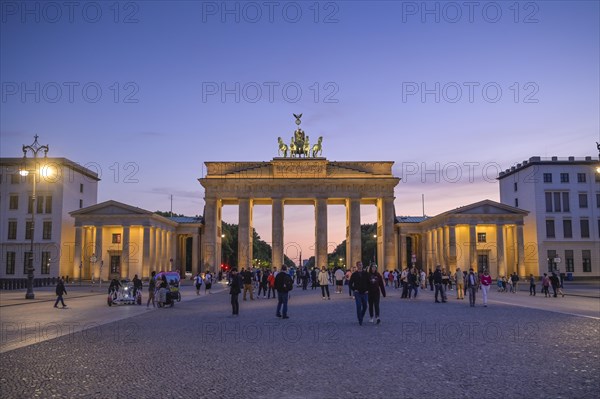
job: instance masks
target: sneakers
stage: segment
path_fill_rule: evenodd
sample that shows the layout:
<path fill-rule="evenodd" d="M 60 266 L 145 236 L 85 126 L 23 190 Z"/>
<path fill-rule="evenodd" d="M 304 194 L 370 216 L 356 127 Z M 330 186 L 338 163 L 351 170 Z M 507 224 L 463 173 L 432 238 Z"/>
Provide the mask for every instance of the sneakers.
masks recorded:
<path fill-rule="evenodd" d="M 370 323 L 374 323 L 374 319 L 372 316 L 370 319 Z"/>
<path fill-rule="evenodd" d="M 377 318 L 376 324 L 380 324 L 381 322 L 379 318 Z"/>
<path fill-rule="evenodd" d="M 276 317 L 280 318 L 283 316 L 280 314 L 276 314 Z"/>

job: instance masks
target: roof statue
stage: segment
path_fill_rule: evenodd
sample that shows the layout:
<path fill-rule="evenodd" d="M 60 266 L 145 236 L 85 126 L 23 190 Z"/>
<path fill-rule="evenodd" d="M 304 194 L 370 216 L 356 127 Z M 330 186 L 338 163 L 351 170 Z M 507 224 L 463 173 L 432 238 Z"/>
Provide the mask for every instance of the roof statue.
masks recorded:
<path fill-rule="evenodd" d="M 296 118 L 295 122 L 298 127 L 294 132 L 289 146 L 285 144 L 281 137 L 278 137 L 278 155 L 282 154 L 286 159 L 288 156 L 288 149 L 290 158 L 302 158 L 316 157 L 322 154 L 322 146 L 323 136 L 319 137 L 318 142 L 311 147 L 309 136 L 300 128 L 302 113 L 292 115 Z"/>

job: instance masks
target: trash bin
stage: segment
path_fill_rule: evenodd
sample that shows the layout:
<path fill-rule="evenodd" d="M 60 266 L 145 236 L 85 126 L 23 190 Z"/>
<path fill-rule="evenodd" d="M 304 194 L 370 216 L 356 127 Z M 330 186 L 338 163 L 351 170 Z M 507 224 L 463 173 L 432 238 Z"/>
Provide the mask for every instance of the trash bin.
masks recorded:
<path fill-rule="evenodd" d="M 567 281 L 573 281 L 573 273 L 567 273 Z"/>

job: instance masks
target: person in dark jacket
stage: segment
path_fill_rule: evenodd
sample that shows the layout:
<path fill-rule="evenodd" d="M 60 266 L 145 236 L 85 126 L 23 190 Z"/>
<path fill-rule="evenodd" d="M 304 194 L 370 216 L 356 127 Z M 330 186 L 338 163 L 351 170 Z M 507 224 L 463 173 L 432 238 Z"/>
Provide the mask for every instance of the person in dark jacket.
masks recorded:
<path fill-rule="evenodd" d="M 386 294 L 382 276 L 377 272 L 377 265 L 371 264 L 369 272 L 369 280 L 370 282 L 368 292 L 368 302 L 369 308 L 370 322 L 373 323 L 374 321 L 374 317 L 373 310 L 375 310 L 375 315 L 376 323 L 380 325 L 380 291 L 385 299 Z"/>
<path fill-rule="evenodd" d="M 435 272 L 433 274 L 433 282 L 435 289 L 435 303 L 441 303 L 438 299 L 438 293 L 441 295 L 442 303 L 446 302 L 446 297 L 443 289 L 443 285 L 442 282 L 443 278 L 441 268 L 441 266 L 437 264 Z"/>
<path fill-rule="evenodd" d="M 350 289 L 353 291 L 355 300 L 357 316 L 359 325 L 362 325 L 364 316 L 366 312 L 367 308 L 368 295 L 370 284 L 369 274 L 363 268 L 362 262 L 358 261 L 356 264 L 357 271 L 353 273 L 350 279 Z"/>
<path fill-rule="evenodd" d="M 289 292 L 293 287 L 293 281 L 292 277 L 288 274 L 287 270 L 287 266 L 283 265 L 281 268 L 281 272 L 276 275 L 275 280 L 275 288 L 278 293 L 278 303 L 276 312 L 276 316 L 284 319 L 288 319 L 289 317 L 287 314 Z"/>
<path fill-rule="evenodd" d="M 238 297 L 241 292 L 241 280 L 237 272 L 237 269 L 233 268 L 231 272 L 230 290 L 232 310 L 232 315 L 236 316 L 239 315 L 239 302 Z"/>
<path fill-rule="evenodd" d="M 59 279 L 56 288 L 56 292 L 57 298 L 55 302 L 54 307 L 57 308 L 58 306 L 58 302 L 60 301 L 62 305 L 63 309 L 67 307 L 65 303 L 64 304 L 63 295 L 67 295 L 67 292 L 64 285 L 64 281 L 60 277 Z"/>

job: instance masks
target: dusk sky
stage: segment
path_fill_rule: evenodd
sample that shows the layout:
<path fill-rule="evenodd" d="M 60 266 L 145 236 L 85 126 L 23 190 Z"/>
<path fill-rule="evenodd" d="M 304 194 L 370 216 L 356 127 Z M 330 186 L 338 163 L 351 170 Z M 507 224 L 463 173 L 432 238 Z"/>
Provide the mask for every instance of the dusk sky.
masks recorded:
<path fill-rule="evenodd" d="M 0 33 L 0 74 L 2 84 L 0 120 L 1 157 L 21 157 L 21 145 L 32 143 L 34 134 L 50 147 L 49 157 L 65 157 L 101 173 L 98 202 L 112 199 L 149 210 L 168 210 L 173 194 L 173 212 L 194 215 L 203 213 L 203 190 L 197 179 L 205 175 L 204 161 L 268 161 L 277 156 L 277 136 L 289 142 L 295 128 L 293 113 L 303 113 L 302 127 L 312 140 L 323 135 L 323 156 L 332 161 L 395 161 L 394 174 L 403 179 L 396 189 L 396 215 L 422 215 L 421 195 L 425 194 L 425 211 L 429 216 L 484 199 L 499 200 L 497 173 L 532 156 L 597 156 L 595 141 L 600 141 L 600 34 L 599 1 L 478 2 L 471 6 L 462 2 L 228 2 L 160 1 L 51 3 L 2 1 Z M 285 243 L 298 242 L 305 258 L 311 255 L 314 230 L 313 208 L 306 206 L 285 207 Z M 345 212 L 342 206 L 329 206 L 329 241 L 334 245 L 344 240 Z M 270 207 L 260 206 L 255 209 L 254 227 L 262 238 L 270 242 Z M 375 222 L 375 207 L 362 206 L 362 223 Z M 237 206 L 224 208 L 224 221 L 237 223 Z"/>

